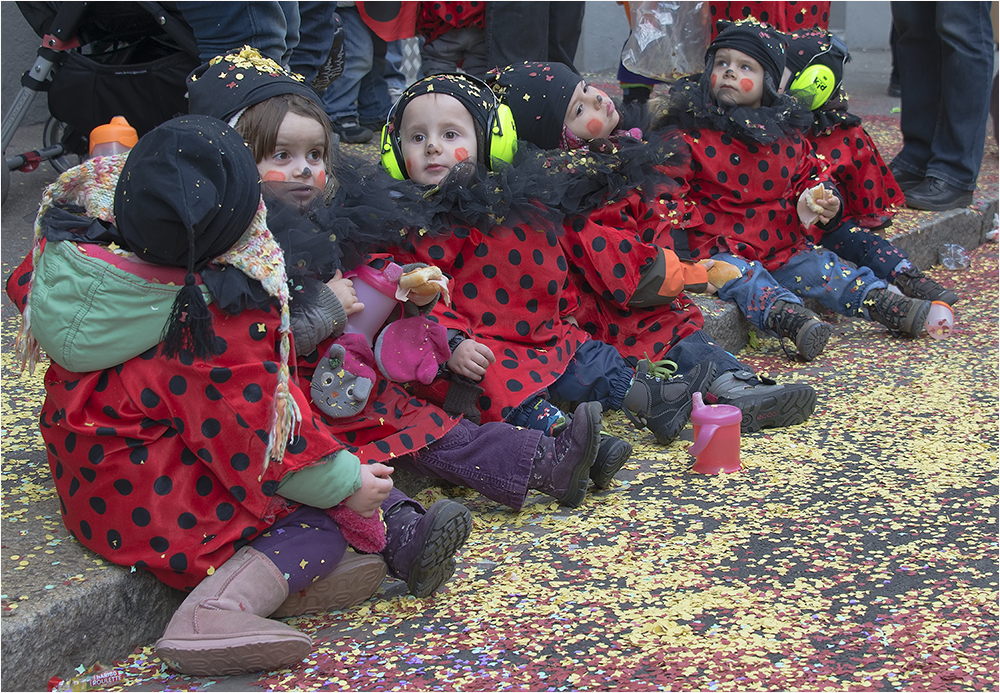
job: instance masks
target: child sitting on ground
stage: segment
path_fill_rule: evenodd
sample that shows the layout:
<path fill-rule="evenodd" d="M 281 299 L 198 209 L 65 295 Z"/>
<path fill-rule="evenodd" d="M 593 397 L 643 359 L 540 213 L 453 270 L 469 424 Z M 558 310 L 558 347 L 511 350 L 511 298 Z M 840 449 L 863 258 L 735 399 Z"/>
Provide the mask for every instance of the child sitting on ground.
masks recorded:
<path fill-rule="evenodd" d="M 157 643 L 157 654 L 174 669 L 188 674 L 217 676 L 294 665 L 312 650 L 309 636 L 268 617 L 344 607 L 374 594 L 384 578 L 383 556 L 353 557 L 339 528 L 326 511 L 342 502 L 362 516 L 383 512 L 389 547 L 383 555 L 395 571 L 415 565 L 440 575 L 453 563 L 454 542 L 447 554 L 424 542 L 433 518 L 442 514 L 468 519 L 468 511 L 452 501 L 438 502 L 427 514 L 391 512 L 402 503 L 419 507 L 392 486 L 388 467 L 363 465 L 317 418 L 291 370 L 294 345 L 289 326 L 289 297 L 282 253 L 266 226 L 257 167 L 241 136 L 219 120 L 196 114 L 169 121 L 144 136 L 128 154 L 94 159 L 66 172 L 45 192 L 36 223 L 31 281 L 9 281 L 7 290 L 24 315 L 17 348 L 24 364 L 34 365 L 44 349 L 50 358 L 40 422 L 66 528 L 82 544 L 119 566 L 147 569 L 169 586 L 190 591 Z M 228 314 L 219 307 L 231 290 L 257 299 Z"/>
<path fill-rule="evenodd" d="M 412 181 L 414 192 L 445 211 L 436 226 L 413 233 L 409 239 L 412 260 L 433 261 L 453 278 L 453 308 L 434 313 L 449 329 L 453 354 L 448 363 L 449 371 L 475 380 L 485 393 L 476 400 L 484 420 L 504 420 L 521 425 L 549 429 L 563 416 L 551 402 L 600 401 L 603 407 L 630 411 L 666 445 L 686 423 L 693 392 L 703 392 L 714 375 L 715 365 L 701 362 L 683 376 L 665 378 L 647 368 L 638 373 L 612 347 L 591 338 L 570 319 L 578 299 L 569 276 L 571 263 L 559 240 L 562 224 L 530 219 L 536 201 L 529 190 L 516 204 L 470 221 L 477 207 L 489 204 L 489 195 L 508 184 L 517 190 L 519 169 L 497 171 L 485 180 L 479 176 L 486 164 L 496 169 L 490 155 L 503 145 L 495 126 L 499 123 L 506 138 L 512 135 L 510 115 L 485 84 L 462 75 L 439 75 L 414 84 L 404 93 L 383 133 L 383 158 L 389 170 Z M 435 396 L 442 397 L 447 381 L 441 381 Z"/>
<path fill-rule="evenodd" d="M 869 319 L 915 338 L 922 331 L 931 303 L 896 295 L 866 267 L 855 269 L 842 262 L 834 253 L 813 248 L 812 224 L 819 223 L 821 229 L 832 228 L 840 221 L 841 200 L 824 163 L 813 155 L 801 132 L 813 122 L 809 111 L 790 96 L 776 93 L 785 63 L 785 41 L 778 32 L 753 20 L 736 24 L 724 23 L 706 53 L 706 72 L 676 83 L 654 122 L 654 129 L 680 125 L 692 149 L 692 162 L 684 180 L 689 187 L 684 196 L 700 209 L 701 223 L 688 230 L 691 257 L 698 260 L 709 258 L 735 266 L 740 275 L 719 285 L 719 298 L 735 302 L 757 329 L 793 339 L 802 357 L 809 361 L 822 352 L 833 329 L 801 305 L 801 297 L 813 297 L 836 313 Z"/>
<path fill-rule="evenodd" d="M 720 400 L 744 410 L 744 432 L 799 423 L 811 415 L 816 397 L 813 389 L 805 384 L 783 385 L 759 380 L 751 369 L 713 342 L 703 330 L 703 318 L 698 307 L 681 292 L 708 290 L 706 266 L 680 261 L 672 247 L 686 247 L 686 234 L 679 225 L 691 222 L 680 218 L 671 191 L 677 189 L 671 178 L 685 161 L 676 144 L 658 137 L 654 168 L 637 169 L 632 162 L 648 159 L 654 146 L 641 142 L 642 133 L 625 125 L 608 96 L 559 63 L 525 63 L 501 69 L 493 81 L 503 103 L 510 107 L 521 138 L 539 147 L 558 144 L 561 148 L 590 151 L 573 158 L 579 161 L 600 160 L 613 170 L 627 165 L 629 186 L 607 191 L 607 197 L 590 199 L 564 226 L 558 238 L 573 269 L 569 276 L 578 288 L 579 306 L 573 315 L 594 339 L 614 346 L 625 358 L 669 360 L 676 364 L 677 373 L 686 373 L 706 358 L 717 365 L 717 375 L 708 390 Z M 597 166 L 578 165 L 560 176 L 584 177 Z M 596 137 L 610 138 L 611 146 L 595 143 Z M 663 248 L 651 244 L 652 237 L 658 237 Z"/>
<path fill-rule="evenodd" d="M 861 118 L 847 111 L 847 96 L 843 89 L 844 66 L 850 59 L 846 46 L 831 33 L 820 29 L 791 33 L 781 91 L 787 91 L 812 109 L 814 120 L 806 135 L 816 154 L 829 162 L 831 176 L 844 197 L 845 207 L 842 222 L 834 228 L 823 232 L 817 241 L 846 261 L 870 268 L 877 277 L 894 283 L 906 296 L 931 301 L 942 301 L 951 305 L 959 299 L 956 293 L 937 284 L 910 262 L 905 252 L 870 230 L 887 226 L 896 212 L 892 206 L 902 200 L 902 192 L 871 138 L 862 125 Z"/>
<path fill-rule="evenodd" d="M 367 338 L 346 331 L 350 318 L 369 309 L 358 301 L 353 282 L 342 275 L 363 262 L 362 253 L 377 239 L 385 245 L 400 239 L 399 230 L 408 211 L 403 202 L 394 202 L 391 188 L 376 186 L 389 180 L 371 166 L 341 154 L 329 157 L 329 123 L 310 88 L 272 62 L 242 51 L 196 71 L 189 82 L 192 111 L 206 111 L 231 120 L 247 139 L 266 187 L 289 186 L 291 194 L 317 202 L 325 176 L 322 162 L 332 157 L 337 177 L 324 183 L 338 186 L 330 207 L 301 206 L 310 223 L 303 224 L 284 204 L 276 233 L 295 264 L 288 269 L 294 278 L 292 328 L 296 338 L 297 375 L 304 387 L 312 378 L 312 405 L 319 419 L 367 463 L 389 463 L 414 472 L 469 487 L 511 508 L 521 509 L 529 489 L 541 491 L 570 506 L 581 503 L 597 453 L 601 424 L 600 407 L 588 405 L 579 407 L 573 425 L 557 437 L 496 422 L 478 426 L 414 397 L 402 387 L 402 381 L 430 381 L 437 374 L 438 362 L 423 356 L 443 349 L 443 359 L 451 356 L 444 338 L 425 340 L 424 335 L 443 328 L 416 315 L 417 311 L 407 305 L 406 318 L 393 321 L 372 340 L 378 363 Z M 341 412 L 326 404 L 327 393 L 353 390 L 353 400 Z M 439 293 L 415 286 L 407 302 L 432 307 Z M 268 196 L 269 218 L 288 195 Z M 336 367 L 329 367 L 337 343 L 343 344 Z M 345 369 L 353 383 L 340 382 Z M 429 576 L 442 583 L 450 575 Z M 386 334 L 395 335 L 392 349 Z M 398 269 L 392 281 L 401 283 Z"/>

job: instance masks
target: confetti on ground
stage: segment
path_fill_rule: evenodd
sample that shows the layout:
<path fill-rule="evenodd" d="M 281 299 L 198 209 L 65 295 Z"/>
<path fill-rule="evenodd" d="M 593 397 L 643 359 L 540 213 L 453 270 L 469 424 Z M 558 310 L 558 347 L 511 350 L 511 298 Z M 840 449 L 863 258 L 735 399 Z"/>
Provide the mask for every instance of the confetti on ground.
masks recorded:
<path fill-rule="evenodd" d="M 453 580 L 432 599 L 413 600 L 398 581 L 386 581 L 377 597 L 350 610 L 286 620 L 314 638 L 314 652 L 295 668 L 216 680 L 170 673 L 147 644 L 122 661 L 126 690 L 340 690 L 396 691 L 455 690 L 966 691 L 997 690 L 997 571 L 998 247 L 990 243 L 971 253 L 972 267 L 965 271 L 931 270 L 931 277 L 961 294 L 953 336 L 943 341 L 897 339 L 875 324 L 828 315 L 836 330 L 823 356 L 808 364 L 788 362 L 775 339 L 759 338 L 759 347 L 739 355 L 758 370 L 786 382 L 808 382 L 820 392 L 815 415 L 803 425 L 743 437 L 743 473 L 705 477 L 690 472 L 689 433 L 665 449 L 617 415 L 606 417 L 607 429 L 632 441 L 636 452 L 613 489 L 590 496 L 580 508 L 567 511 L 535 493 L 519 515 L 466 490 L 430 489 L 418 498 L 427 504 L 448 495 L 471 508 L 475 524 Z M 52 493 L 46 466 L 10 468 L 8 460 L 40 446 L 32 415 L 40 402 L 40 376 L 19 378 L 8 358 L 12 320 L 3 321 L 3 527 L 5 534 L 32 519 L 32 504 Z M 32 553 L 4 554 L 3 572 L 46 567 L 43 541 Z M 48 541 L 70 541 L 54 515 L 45 520 Z M 28 598 L 4 587 L 4 615 Z M 47 589 L 87 578 L 82 574 L 48 578 Z"/>

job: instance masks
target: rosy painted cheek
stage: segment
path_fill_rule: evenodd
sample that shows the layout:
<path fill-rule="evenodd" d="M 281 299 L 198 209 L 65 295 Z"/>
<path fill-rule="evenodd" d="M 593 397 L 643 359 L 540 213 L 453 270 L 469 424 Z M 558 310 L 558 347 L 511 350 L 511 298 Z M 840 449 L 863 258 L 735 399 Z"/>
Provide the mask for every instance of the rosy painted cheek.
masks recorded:
<path fill-rule="evenodd" d="M 463 161 L 469 158 L 469 154 L 467 149 L 463 147 L 459 147 L 455 149 L 455 157 L 457 161 Z"/>
<path fill-rule="evenodd" d="M 326 175 L 324 171 L 320 171 L 316 173 L 315 178 L 320 188 L 324 188 L 326 184 Z"/>
<path fill-rule="evenodd" d="M 596 137 L 598 133 L 602 130 L 603 123 L 597 119 L 592 119 L 588 121 L 586 127 L 587 131 L 593 136 Z"/>
<path fill-rule="evenodd" d="M 743 78 L 740 82 L 741 89 L 745 92 L 749 93 L 753 89 L 754 85 L 754 81 L 748 78 Z"/>
<path fill-rule="evenodd" d="M 711 74 L 710 84 L 712 88 L 714 88 L 716 84 L 717 79 L 717 75 L 713 74 L 712 76 Z"/>
<path fill-rule="evenodd" d="M 281 182 L 285 182 L 287 179 L 285 174 L 279 171 L 272 170 L 264 174 L 263 179 L 265 181 Z"/>
<path fill-rule="evenodd" d="M 413 170 L 413 167 L 411 162 L 409 158 L 408 158 L 406 159 L 405 160 L 405 164 L 406 170 L 408 173 Z"/>

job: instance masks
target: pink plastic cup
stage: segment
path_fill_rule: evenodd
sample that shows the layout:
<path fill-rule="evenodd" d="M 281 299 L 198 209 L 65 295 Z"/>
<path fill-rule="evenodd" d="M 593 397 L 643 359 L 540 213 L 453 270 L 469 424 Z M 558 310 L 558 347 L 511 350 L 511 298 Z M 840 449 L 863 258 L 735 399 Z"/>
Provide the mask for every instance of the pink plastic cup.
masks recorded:
<path fill-rule="evenodd" d="M 399 278 L 402 272 L 400 266 L 390 262 L 382 272 L 367 265 L 363 265 L 345 274 L 345 278 L 351 279 L 359 302 L 364 304 L 364 310 L 349 316 L 345 332 L 362 334 L 366 336 L 370 345 L 374 344 L 375 338 L 393 311 L 399 303 L 395 296 Z"/>
<path fill-rule="evenodd" d="M 705 405 L 701 393 L 697 392 L 693 396 L 693 408 L 691 418 L 694 429 L 694 442 L 688 449 L 689 454 L 696 457 L 693 469 L 696 473 L 707 474 L 729 473 L 741 471 L 742 467 L 740 457 L 740 440 L 742 412 L 738 407 L 723 404 Z"/>

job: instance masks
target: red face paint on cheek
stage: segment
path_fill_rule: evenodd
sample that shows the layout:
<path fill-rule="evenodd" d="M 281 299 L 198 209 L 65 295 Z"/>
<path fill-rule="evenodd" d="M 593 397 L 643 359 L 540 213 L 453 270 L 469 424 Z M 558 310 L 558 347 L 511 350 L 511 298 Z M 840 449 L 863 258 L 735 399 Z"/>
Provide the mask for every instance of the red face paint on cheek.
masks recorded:
<path fill-rule="evenodd" d="M 409 158 L 408 157 L 405 161 L 405 165 L 407 173 L 411 172 L 413 168 L 413 167 Z"/>
<path fill-rule="evenodd" d="M 603 127 L 603 123 L 597 119 L 592 119 L 588 121 L 586 127 L 587 131 L 593 136 L 596 137 Z"/>
<path fill-rule="evenodd" d="M 714 89 L 717 79 L 717 75 L 712 73 L 711 77 L 710 82 L 711 87 Z"/>
<path fill-rule="evenodd" d="M 745 92 L 750 92 L 754 87 L 754 81 L 748 78 L 743 78 L 740 82 L 741 89 Z"/>
<path fill-rule="evenodd" d="M 326 184 L 326 175 L 324 171 L 320 171 L 315 174 L 316 183 L 318 183 L 318 187 L 324 188 Z"/>
<path fill-rule="evenodd" d="M 455 149 L 455 157 L 457 161 L 462 161 L 468 159 L 469 155 L 468 150 L 463 147 L 459 147 Z"/>
<path fill-rule="evenodd" d="M 279 171 L 272 170 L 264 174 L 263 179 L 265 181 L 285 182 L 287 180 L 285 174 Z"/>

